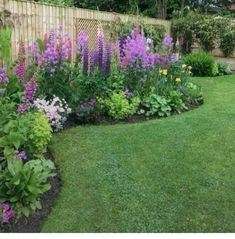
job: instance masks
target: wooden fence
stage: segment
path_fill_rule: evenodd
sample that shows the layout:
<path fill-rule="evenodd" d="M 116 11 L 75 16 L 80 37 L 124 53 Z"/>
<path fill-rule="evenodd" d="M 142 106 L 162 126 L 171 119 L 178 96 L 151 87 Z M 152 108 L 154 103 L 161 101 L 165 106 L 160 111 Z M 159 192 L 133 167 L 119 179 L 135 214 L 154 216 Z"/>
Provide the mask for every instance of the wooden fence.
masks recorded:
<path fill-rule="evenodd" d="M 160 25 L 164 25 L 168 34 L 170 33 L 171 25 L 170 21 L 161 20 L 150 18 L 126 15 L 114 13 L 103 12 L 83 9 L 57 6 L 46 4 L 42 4 L 29 1 L 17 0 L 0 0 L 0 11 L 4 9 L 9 11 L 13 14 L 18 15 L 14 23 L 14 28 L 12 34 L 12 46 L 11 53 L 13 60 L 17 55 L 20 41 L 23 41 L 27 46 L 39 38 L 43 38 L 45 33 L 52 29 L 57 29 L 61 24 L 63 27 L 63 31 L 68 33 L 73 41 L 75 41 L 77 33 L 82 30 L 86 32 L 90 40 L 89 44 L 92 46 L 96 45 L 97 34 L 98 30 L 102 29 L 105 36 L 109 35 L 109 29 L 107 26 L 118 21 L 122 21 L 124 22 L 131 21 L 136 22 L 140 21 L 153 26 Z"/>

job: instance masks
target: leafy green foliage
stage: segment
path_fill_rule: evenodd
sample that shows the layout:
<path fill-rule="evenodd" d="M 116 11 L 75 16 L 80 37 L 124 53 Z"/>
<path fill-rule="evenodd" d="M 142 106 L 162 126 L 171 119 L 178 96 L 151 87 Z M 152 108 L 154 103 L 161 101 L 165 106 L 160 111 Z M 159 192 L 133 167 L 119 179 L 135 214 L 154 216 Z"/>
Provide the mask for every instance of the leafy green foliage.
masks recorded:
<path fill-rule="evenodd" d="M 203 101 L 203 99 L 201 87 L 191 82 L 189 82 L 187 83 L 180 88 L 182 89 L 180 89 L 183 94 L 182 96 L 184 100 L 185 103 L 190 106 L 191 105 L 198 105 L 202 103 Z"/>
<path fill-rule="evenodd" d="M 61 6 L 72 6 L 73 4 L 73 0 L 35 0 L 35 2 L 45 3 L 49 4 L 53 4 Z"/>
<path fill-rule="evenodd" d="M 219 76 L 228 75 L 232 74 L 231 70 L 229 66 L 230 65 L 228 65 L 224 63 L 219 63 L 217 64 L 218 66 L 218 74 Z"/>
<path fill-rule="evenodd" d="M 234 48 L 234 36 L 232 32 L 234 31 L 234 27 L 232 24 L 232 19 L 229 17 L 223 16 L 225 17 L 219 17 L 221 16 L 216 17 L 212 15 L 199 13 L 200 12 L 190 12 L 184 17 L 181 16 L 173 21 L 173 26 L 172 26 L 174 38 L 183 38 L 182 46 L 181 46 L 184 53 L 190 53 L 192 49 L 193 39 L 199 43 L 203 50 L 209 52 L 216 48 L 218 44 L 225 50 L 226 54 L 231 54 L 231 52 Z"/>
<path fill-rule="evenodd" d="M 149 117 L 150 116 L 157 116 L 161 117 L 168 116 L 171 114 L 171 110 L 170 101 L 163 96 L 158 95 L 154 94 L 151 94 L 151 95 L 145 98 L 144 99 L 142 103 L 143 108 L 140 111 L 141 114 L 145 113 L 144 114 Z"/>
<path fill-rule="evenodd" d="M 7 28 L 0 28 L 0 54 L 4 62 L 5 61 L 7 64 L 10 60 L 11 55 L 11 37 L 12 29 L 9 27 L 5 27 Z"/>
<path fill-rule="evenodd" d="M 195 52 L 197 53 L 192 53 L 185 57 L 185 63 L 191 66 L 192 68 L 193 77 L 194 76 L 211 76 L 216 75 L 215 62 L 214 58 L 210 55 L 204 52 Z"/>
<path fill-rule="evenodd" d="M 15 108 L 15 103 L 9 103 L 7 104 L 3 104 L 0 108 L 2 113 L 0 120 L 1 125 L 0 132 L 0 150 L 2 150 L 6 159 L 13 157 L 15 151 L 21 148 L 25 148 L 27 152 L 34 156 L 40 157 L 45 150 L 47 145 L 51 138 L 52 130 L 48 122 L 48 118 L 44 114 L 40 112 L 32 113 L 21 115 L 12 112 Z"/>
<path fill-rule="evenodd" d="M 235 49 L 235 29 L 233 30 L 232 30 L 228 32 L 226 32 L 223 36 L 222 40 L 221 41 L 220 48 L 226 57 L 231 56 Z"/>
<path fill-rule="evenodd" d="M 15 159 L 9 161 L 6 169 L 0 171 L 0 202 L 9 202 L 11 206 L 17 213 L 17 217 L 20 217 L 22 214 L 27 217 L 29 216 L 31 212 L 37 209 L 41 209 L 40 197 L 42 194 L 50 189 L 50 184 L 47 183 L 47 179 L 55 174 L 51 173 L 55 168 L 53 162 L 48 160 L 33 160 L 29 161 L 24 164 L 21 160 Z"/>
<path fill-rule="evenodd" d="M 141 29 L 144 33 L 146 37 L 151 39 L 153 41 L 154 45 L 155 46 L 159 46 L 162 41 L 162 40 L 166 33 L 166 29 L 165 26 L 161 25 L 157 26 L 158 25 L 148 25 L 143 22 L 136 23 L 131 21 L 123 22 L 119 20 L 120 21 L 115 22 L 110 24 L 110 29 L 115 37 L 126 37 L 131 34 L 131 33 L 136 25 L 139 25 Z"/>
<path fill-rule="evenodd" d="M 108 115 L 114 119 L 117 120 L 123 119 L 136 113 L 137 110 L 140 103 L 140 99 L 137 97 L 132 97 L 130 100 L 126 98 L 124 92 L 118 92 L 120 93 L 113 92 L 110 98 L 104 100 L 100 100 L 100 104 L 104 106 L 107 111 Z"/>
<path fill-rule="evenodd" d="M 187 108 L 184 102 L 183 101 L 183 94 L 181 92 L 174 90 L 175 91 L 171 91 L 168 97 L 169 101 L 169 104 L 173 112 L 175 112 L 179 114 L 180 113 L 185 110 L 187 110 Z"/>
<path fill-rule="evenodd" d="M 41 154 L 45 152 L 46 147 L 50 140 L 52 136 L 52 130 L 47 118 L 46 115 L 40 112 L 36 112 L 38 113 L 34 113 L 34 123 L 31 127 L 31 129 L 29 135 L 29 140 L 33 146 L 31 150 L 32 150 L 32 153 L 41 155 Z"/>

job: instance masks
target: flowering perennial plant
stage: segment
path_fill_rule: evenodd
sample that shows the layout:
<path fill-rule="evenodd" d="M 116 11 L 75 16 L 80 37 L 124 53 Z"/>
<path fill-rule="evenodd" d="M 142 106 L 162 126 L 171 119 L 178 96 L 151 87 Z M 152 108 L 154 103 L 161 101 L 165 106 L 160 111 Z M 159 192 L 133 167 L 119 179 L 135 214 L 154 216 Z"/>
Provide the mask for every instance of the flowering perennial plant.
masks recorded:
<path fill-rule="evenodd" d="M 67 119 L 68 114 L 72 113 L 71 112 L 71 110 L 65 100 L 58 99 L 60 98 L 55 96 L 54 97 L 54 98 L 48 101 L 44 98 L 43 99 L 37 98 L 39 99 L 34 100 L 34 106 L 38 109 L 45 113 L 48 118 L 50 124 L 54 130 L 54 131 L 58 131 L 64 128 L 63 127 L 63 126 Z"/>
<path fill-rule="evenodd" d="M 9 204 L 10 203 L 5 202 L 4 203 L 3 202 L 1 206 L 2 211 L 1 209 L 2 219 L 2 223 L 10 223 L 10 219 L 15 217 L 15 213 L 11 208 Z"/>
<path fill-rule="evenodd" d="M 22 160 L 26 160 L 27 159 L 27 155 L 25 151 L 18 151 L 17 154 L 18 159 Z"/>
<path fill-rule="evenodd" d="M 122 53 L 120 56 L 120 64 L 123 69 L 125 69 L 129 67 L 137 69 L 148 68 L 152 66 L 155 62 L 156 58 L 155 54 L 151 52 L 151 48 L 150 48 L 146 38 L 145 37 L 140 31 L 137 27 L 132 33 L 131 35 L 127 37 L 125 43 L 122 43 Z"/>
<path fill-rule="evenodd" d="M 0 68 L 0 84 L 7 84 L 9 80 L 7 76 L 7 72 L 6 68 Z"/>
<path fill-rule="evenodd" d="M 20 81 L 22 85 L 25 85 L 26 81 L 25 77 L 26 73 L 26 63 L 25 54 L 26 56 L 25 46 L 23 42 L 20 42 L 20 46 L 18 56 L 18 62 L 14 69 L 14 73 L 15 75 Z"/>

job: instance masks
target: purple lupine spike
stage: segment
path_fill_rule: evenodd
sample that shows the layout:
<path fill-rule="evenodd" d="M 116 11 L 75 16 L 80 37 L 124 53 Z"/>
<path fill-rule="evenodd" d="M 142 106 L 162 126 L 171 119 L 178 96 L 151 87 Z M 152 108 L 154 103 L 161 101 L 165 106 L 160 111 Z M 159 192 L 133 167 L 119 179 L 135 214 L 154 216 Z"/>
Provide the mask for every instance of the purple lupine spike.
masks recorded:
<path fill-rule="evenodd" d="M 104 38 L 101 32 L 100 34 L 99 32 L 98 37 L 98 65 L 100 72 L 102 72 L 103 58 L 103 52 L 104 42 Z"/>
<path fill-rule="evenodd" d="M 104 63 L 103 64 L 103 73 L 104 75 L 108 75 L 110 71 L 111 65 L 112 48 L 112 44 L 108 43 L 107 43 L 105 47 Z"/>
<path fill-rule="evenodd" d="M 96 50 L 92 50 L 90 54 L 90 74 L 92 75 L 94 71 L 94 70 L 98 63 L 97 58 L 97 54 Z"/>
<path fill-rule="evenodd" d="M 88 38 L 86 34 L 84 33 L 86 32 L 81 31 L 77 36 L 76 42 L 77 50 L 77 55 L 80 56 L 82 55 L 82 50 L 85 44 L 86 45 L 88 41 Z"/>
<path fill-rule="evenodd" d="M 86 75 L 88 74 L 88 70 L 89 58 L 88 43 L 87 41 L 86 44 L 84 44 L 82 52 L 82 56 L 83 68 L 83 74 Z"/>
<path fill-rule="evenodd" d="M 129 67 L 133 68 L 136 72 L 140 70 L 142 68 L 146 68 L 151 67 L 154 63 L 155 65 L 155 57 L 153 53 L 148 50 L 148 45 L 147 40 L 143 34 L 137 29 L 138 30 L 134 30 L 132 34 L 126 38 L 126 40 L 124 44 L 123 49 L 124 55 L 123 53 L 120 57 L 120 62 L 121 68 L 125 69 Z"/>
<path fill-rule="evenodd" d="M 119 37 L 119 51 L 120 57 L 124 57 L 125 55 L 124 47 L 125 43 L 125 38 L 123 37 Z"/>
<path fill-rule="evenodd" d="M 86 34 L 83 31 L 79 33 L 77 37 L 77 56 L 78 60 L 82 55 L 83 72 L 84 75 L 87 75 L 88 73 L 89 54 L 88 45 L 88 38 Z"/>
<path fill-rule="evenodd" d="M 13 71 L 15 75 L 20 81 L 22 85 L 25 85 L 26 81 L 25 79 L 26 69 L 25 52 L 25 47 L 23 42 L 20 42 L 20 46 L 18 56 L 18 62 Z"/>
<path fill-rule="evenodd" d="M 5 84 L 6 84 L 10 81 L 9 80 L 7 76 L 7 72 L 6 68 L 0 68 L 0 83 Z"/>
<path fill-rule="evenodd" d="M 26 101 L 31 101 L 33 98 L 36 92 L 36 82 L 34 78 L 32 78 L 27 84 L 25 88 L 23 99 Z"/>

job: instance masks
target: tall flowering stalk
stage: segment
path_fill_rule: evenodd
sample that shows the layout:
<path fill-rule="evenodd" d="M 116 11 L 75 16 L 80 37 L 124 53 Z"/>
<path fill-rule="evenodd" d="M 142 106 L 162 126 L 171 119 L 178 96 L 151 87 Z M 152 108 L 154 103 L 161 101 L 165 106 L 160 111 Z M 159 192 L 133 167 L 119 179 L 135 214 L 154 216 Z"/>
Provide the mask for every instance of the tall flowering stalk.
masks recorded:
<path fill-rule="evenodd" d="M 90 74 L 92 75 L 94 72 L 96 66 L 97 68 L 98 62 L 97 52 L 96 50 L 92 50 L 90 53 Z"/>
<path fill-rule="evenodd" d="M 25 51 L 25 47 L 23 42 L 21 40 L 20 44 L 18 56 L 18 62 L 13 71 L 15 75 L 20 81 L 22 85 L 25 85 L 26 81 L 25 77 L 26 73 L 26 66 Z"/>
<path fill-rule="evenodd" d="M 24 95 L 23 97 L 24 101 L 31 101 L 33 98 L 36 92 L 36 82 L 34 78 L 32 78 L 27 84 L 25 88 Z"/>
<path fill-rule="evenodd" d="M 104 39 L 103 34 L 99 32 L 98 35 L 98 65 L 100 72 L 102 72 L 103 60 L 104 43 Z"/>
<path fill-rule="evenodd" d="M 17 112 L 19 113 L 23 113 L 28 110 L 32 107 L 32 105 L 31 103 L 35 95 L 37 86 L 36 83 L 36 81 L 34 77 L 32 77 L 30 81 L 29 81 L 25 87 L 25 89 L 23 95 L 23 102 L 18 105 Z"/>
<path fill-rule="evenodd" d="M 43 55 L 44 61 L 49 67 L 51 76 L 53 76 L 56 71 L 59 70 L 63 70 L 64 64 L 66 62 L 67 62 L 71 61 L 72 51 L 72 45 L 70 37 L 67 34 L 63 35 L 62 32 L 62 28 L 59 28 L 57 31 L 53 30 L 51 30 L 48 37 L 46 36 L 44 41 L 46 45 L 45 46 L 45 51 Z"/>
<path fill-rule="evenodd" d="M 83 74 L 86 75 L 88 74 L 88 69 L 89 57 L 88 42 L 88 38 L 86 34 L 83 31 L 79 33 L 77 37 L 77 56 L 78 58 L 82 58 L 83 70 Z"/>
<path fill-rule="evenodd" d="M 113 44 L 107 43 L 105 47 L 104 61 L 103 64 L 103 73 L 104 75 L 108 75 L 110 72 L 111 65 L 111 61 L 112 53 L 114 49 L 113 48 Z"/>
<path fill-rule="evenodd" d="M 143 69 L 147 68 L 151 66 L 155 63 L 155 55 L 152 53 L 146 38 L 145 37 L 140 31 L 141 30 L 137 27 L 132 33 L 131 35 L 127 37 L 125 43 L 123 44 L 123 48 L 122 53 L 120 56 L 120 64 L 123 69 L 125 69 L 128 67 L 134 68 L 135 70 L 139 69 Z"/>

